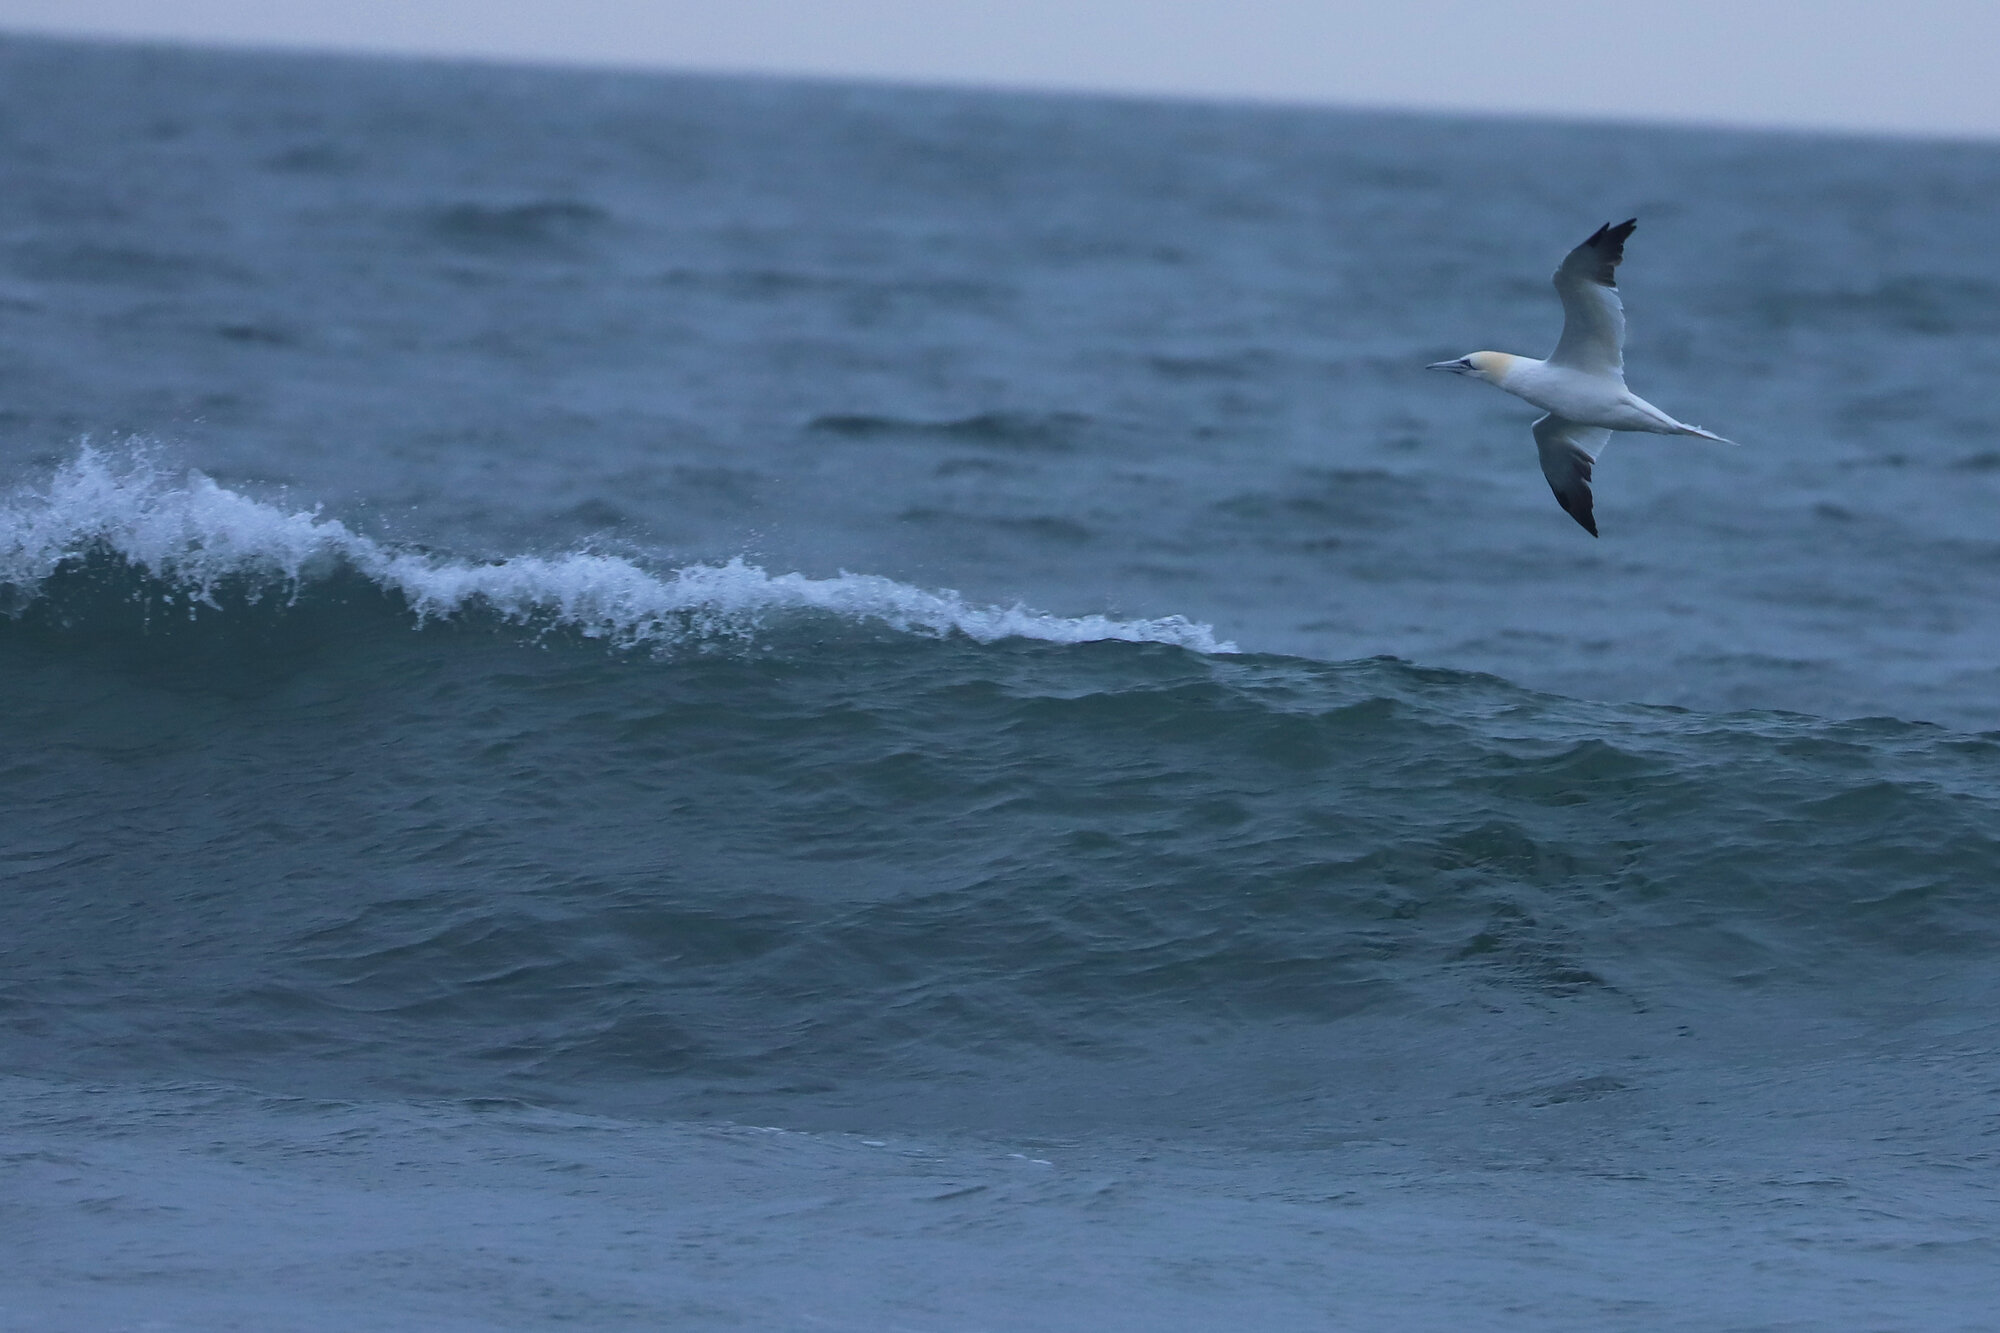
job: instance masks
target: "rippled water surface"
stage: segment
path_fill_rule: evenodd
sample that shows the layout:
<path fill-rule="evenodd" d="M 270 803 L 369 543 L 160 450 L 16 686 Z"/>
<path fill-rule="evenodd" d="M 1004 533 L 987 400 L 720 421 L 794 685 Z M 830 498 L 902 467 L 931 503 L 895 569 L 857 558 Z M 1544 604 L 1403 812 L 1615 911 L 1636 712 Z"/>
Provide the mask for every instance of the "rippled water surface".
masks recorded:
<path fill-rule="evenodd" d="M 1979 1328 L 1989 1321 L 2000 1212 L 1993 1154 L 2000 869 L 2000 256 L 2000 150 L 1988 147 L 182 52 L 6 40 L 0 56 L 0 912 L 0 1328 L 1597 1329 Z M 1535 466 L 1525 404 L 1421 368 L 1481 346 L 1545 352 L 1560 320 L 1546 274 L 1599 221 L 1636 214 L 1622 287 L 1634 389 L 1744 445 L 1621 436 L 1598 468 L 1598 542 L 1556 509 Z"/>

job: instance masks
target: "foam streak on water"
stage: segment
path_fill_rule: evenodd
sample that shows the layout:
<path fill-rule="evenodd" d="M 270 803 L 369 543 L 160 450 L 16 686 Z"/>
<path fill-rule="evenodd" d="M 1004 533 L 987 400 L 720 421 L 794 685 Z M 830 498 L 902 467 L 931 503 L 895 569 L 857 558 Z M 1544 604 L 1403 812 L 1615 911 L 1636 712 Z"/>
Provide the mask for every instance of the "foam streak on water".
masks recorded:
<path fill-rule="evenodd" d="M 471 562 L 380 543 L 317 511 L 287 509 L 234 491 L 197 472 L 175 474 L 144 453 L 116 455 L 86 447 L 38 490 L 18 494 L 0 510 L 0 582 L 28 596 L 64 565 L 104 552 L 210 606 L 225 586 L 266 594 L 289 594 L 344 565 L 404 599 L 420 620 L 448 620 L 474 608 L 525 625 L 564 629 L 624 646 L 667 647 L 691 639 L 750 634 L 772 613 L 817 612 L 921 635 L 961 634 L 982 643 L 1013 637 L 1059 643 L 1110 641 L 1162 643 L 1209 654 L 1237 651 L 1206 627 L 1179 616 L 1125 621 L 1102 615 L 1062 617 L 1015 606 L 976 605 L 951 590 L 929 591 L 879 576 L 843 572 L 827 579 L 769 572 L 739 559 L 655 572 L 624 556 L 583 552 Z"/>

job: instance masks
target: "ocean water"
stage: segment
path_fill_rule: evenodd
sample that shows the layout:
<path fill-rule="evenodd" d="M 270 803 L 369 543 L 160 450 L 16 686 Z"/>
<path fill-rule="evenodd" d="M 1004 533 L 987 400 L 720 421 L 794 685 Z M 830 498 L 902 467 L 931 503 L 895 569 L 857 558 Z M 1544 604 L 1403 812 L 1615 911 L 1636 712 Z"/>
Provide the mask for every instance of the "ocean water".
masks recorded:
<path fill-rule="evenodd" d="M 1982 1329 L 2000 1295 L 2000 432 L 2000 146 L 198 52 L 4 38 L 0 57 L 0 1330 L 1613 1330 Z M 1526 405 L 1422 368 L 1481 346 L 1544 352 L 1560 320 L 1546 275 L 1599 222 L 1638 215 L 1622 277 L 1634 389 L 1743 445 L 1619 436 L 1597 471 L 1598 542 L 1556 508 L 1535 466 Z"/>

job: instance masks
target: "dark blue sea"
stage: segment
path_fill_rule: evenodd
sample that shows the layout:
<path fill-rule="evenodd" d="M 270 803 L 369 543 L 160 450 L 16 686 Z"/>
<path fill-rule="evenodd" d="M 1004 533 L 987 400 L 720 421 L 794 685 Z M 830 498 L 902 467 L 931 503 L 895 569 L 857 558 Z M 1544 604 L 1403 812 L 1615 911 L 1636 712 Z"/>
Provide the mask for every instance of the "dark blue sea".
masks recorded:
<path fill-rule="evenodd" d="M 2000 146 L 212 52 L 0 39 L 0 1330 L 842 1330 L 856 1332 L 1990 1330 L 2000 1289 Z M 1537 469 L 1526 404 L 1423 368 L 1482 346 L 1543 355 L 1561 323 L 1549 272 L 1595 226 L 1637 215 L 1621 281 L 1635 391 L 1742 444 L 1620 435 L 1597 468 L 1597 541 L 1559 511 Z"/>

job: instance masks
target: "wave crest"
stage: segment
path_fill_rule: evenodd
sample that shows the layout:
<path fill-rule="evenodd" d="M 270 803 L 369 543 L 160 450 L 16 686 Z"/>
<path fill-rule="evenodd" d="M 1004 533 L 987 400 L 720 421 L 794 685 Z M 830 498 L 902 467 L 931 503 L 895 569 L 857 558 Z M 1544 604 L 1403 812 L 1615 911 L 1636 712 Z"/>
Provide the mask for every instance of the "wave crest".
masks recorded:
<path fill-rule="evenodd" d="M 171 471 L 143 454 L 114 455 L 86 447 L 38 489 L 21 489 L 0 506 L 0 586 L 15 609 L 32 604 L 60 572 L 107 553 L 193 602 L 217 607 L 224 589 L 246 589 L 252 598 L 277 593 L 293 597 L 314 582 L 349 569 L 406 603 L 420 623 L 482 612 L 516 624 L 563 629 L 626 647 L 667 646 L 693 639 L 751 635 L 776 614 L 817 613 L 927 636 L 963 635 L 981 643 L 1014 637 L 1069 644 L 1109 640 L 1162 643 L 1208 654 L 1237 651 L 1208 627 L 1179 616 L 1127 620 L 1101 615 L 1066 617 L 1013 606 L 979 605 L 950 590 L 921 589 L 883 576 L 843 572 L 826 578 L 771 573 L 740 558 L 655 571 L 626 556 L 590 552 L 472 561 L 377 541 L 314 509 L 293 511 L 237 492 L 198 472 Z"/>

